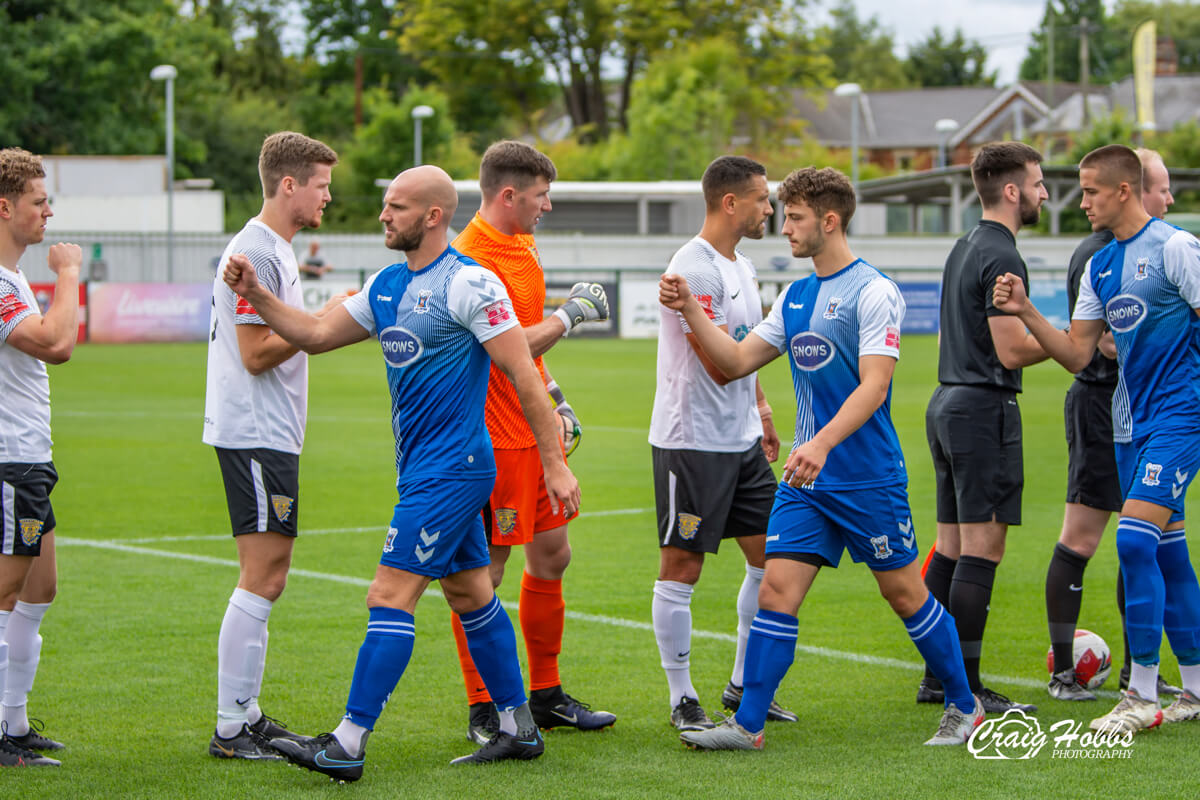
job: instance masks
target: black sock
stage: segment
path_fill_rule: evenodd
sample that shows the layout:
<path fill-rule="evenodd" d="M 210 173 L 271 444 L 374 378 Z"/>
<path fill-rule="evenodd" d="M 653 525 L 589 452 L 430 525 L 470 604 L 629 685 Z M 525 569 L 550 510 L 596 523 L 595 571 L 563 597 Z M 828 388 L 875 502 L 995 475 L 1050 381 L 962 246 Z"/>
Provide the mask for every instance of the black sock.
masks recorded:
<path fill-rule="evenodd" d="M 972 692 L 978 692 L 982 687 L 979 672 L 982 642 L 996 570 L 998 563 L 984 558 L 964 555 L 958 561 L 949 592 L 949 609 L 956 622 L 969 684 Z"/>
<path fill-rule="evenodd" d="M 1121 673 L 1128 676 L 1131 670 L 1131 653 L 1126 625 L 1125 590 L 1123 578 L 1123 574 L 1120 567 L 1118 567 L 1117 582 L 1116 586 L 1117 600 L 1121 621 L 1124 649 L 1124 658 Z"/>
<path fill-rule="evenodd" d="M 1089 559 L 1057 542 L 1048 568 L 1045 587 L 1045 598 L 1049 632 L 1053 653 L 1054 673 L 1073 668 L 1073 642 L 1081 606 L 1083 577 Z"/>
<path fill-rule="evenodd" d="M 957 561 L 949 558 L 940 553 L 935 551 L 928 565 L 924 578 L 925 585 L 929 591 L 942 606 L 948 609 L 950 589 Z M 925 684 L 931 688 L 940 688 L 941 684 L 926 665 Z"/>

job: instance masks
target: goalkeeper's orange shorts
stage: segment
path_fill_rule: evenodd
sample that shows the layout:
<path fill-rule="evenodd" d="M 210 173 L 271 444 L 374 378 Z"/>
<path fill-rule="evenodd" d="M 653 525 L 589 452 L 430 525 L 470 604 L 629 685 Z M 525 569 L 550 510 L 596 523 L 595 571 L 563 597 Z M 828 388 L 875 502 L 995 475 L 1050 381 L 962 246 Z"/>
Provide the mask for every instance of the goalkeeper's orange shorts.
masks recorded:
<path fill-rule="evenodd" d="M 530 542 L 536 533 L 560 527 L 578 515 L 578 511 L 569 517 L 565 517 L 560 504 L 557 515 L 552 512 L 545 484 L 538 448 L 535 446 L 521 449 L 498 449 L 494 451 L 497 470 L 497 478 L 488 504 L 482 513 L 490 544 L 509 546 Z"/>

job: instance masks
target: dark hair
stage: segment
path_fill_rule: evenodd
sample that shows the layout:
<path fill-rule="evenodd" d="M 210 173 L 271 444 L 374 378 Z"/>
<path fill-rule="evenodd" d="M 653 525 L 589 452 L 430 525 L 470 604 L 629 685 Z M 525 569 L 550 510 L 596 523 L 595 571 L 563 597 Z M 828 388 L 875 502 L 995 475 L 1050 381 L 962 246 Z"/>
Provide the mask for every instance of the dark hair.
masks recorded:
<path fill-rule="evenodd" d="M 14 201 L 28 190 L 30 180 L 46 177 L 41 158 L 21 148 L 0 149 L 0 196 Z"/>
<path fill-rule="evenodd" d="M 1111 144 L 1095 149 L 1084 156 L 1079 165 L 1079 169 L 1092 168 L 1096 169 L 1099 182 L 1114 187 L 1125 181 L 1130 187 L 1134 197 L 1141 197 L 1143 182 L 1142 162 L 1135 151 L 1127 146 L 1119 144 Z"/>
<path fill-rule="evenodd" d="M 314 173 L 316 164 L 334 165 L 339 161 L 336 152 L 322 142 L 292 131 L 283 131 L 272 134 L 265 139 L 259 155 L 259 171 L 265 198 L 273 198 L 283 177 L 292 177 L 301 185 L 305 185 Z"/>
<path fill-rule="evenodd" d="M 481 161 L 479 181 L 481 192 L 490 198 L 506 186 L 511 186 L 521 192 L 540 177 L 545 178 L 547 182 L 553 182 L 557 177 L 557 170 L 551 159 L 530 145 L 519 141 L 503 140 L 494 143 L 486 149 Z"/>
<path fill-rule="evenodd" d="M 831 167 L 817 168 L 810 166 L 795 170 L 782 181 L 777 190 L 778 199 L 785 204 L 805 203 L 820 217 L 830 211 L 839 215 L 841 230 L 845 232 L 856 209 L 856 195 L 853 185 L 843 173 Z"/>
<path fill-rule="evenodd" d="M 976 191 L 984 208 L 995 207 L 1001 200 L 1004 186 L 1010 183 L 1018 183 L 1022 178 L 1027 165 L 1031 163 L 1040 164 L 1043 159 L 1041 154 L 1034 148 L 1022 142 L 1011 141 L 986 144 L 978 150 L 971 164 L 971 172 Z"/>
<path fill-rule="evenodd" d="M 701 183 L 707 209 L 711 211 L 719 207 L 723 196 L 729 193 L 739 193 L 745 190 L 748 183 L 756 176 L 766 176 L 766 170 L 763 165 L 749 158 L 741 156 L 721 156 L 710 163 L 704 172 Z"/>

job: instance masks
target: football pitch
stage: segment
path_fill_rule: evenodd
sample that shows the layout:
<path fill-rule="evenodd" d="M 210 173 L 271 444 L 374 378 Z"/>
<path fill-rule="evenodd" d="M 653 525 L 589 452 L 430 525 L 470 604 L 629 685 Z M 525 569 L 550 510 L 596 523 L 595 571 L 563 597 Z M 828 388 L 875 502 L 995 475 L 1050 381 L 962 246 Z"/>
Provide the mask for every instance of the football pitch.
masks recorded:
<path fill-rule="evenodd" d="M 414 656 L 368 744 L 364 779 L 347 787 L 280 763 L 226 762 L 206 754 L 215 719 L 217 632 L 238 573 L 216 458 L 200 441 L 205 371 L 205 345 L 83 345 L 66 366 L 51 367 L 60 589 L 42 628 L 45 648 L 28 712 L 47 721 L 47 734 L 66 743 L 61 769 L 4 770 L 5 796 L 64 798 L 530 797 L 635 798 L 648 797 L 1013 798 L 1081 795 L 1178 797 L 1194 795 L 1200 722 L 1139 734 L 1122 758 L 1057 758 L 1052 724 L 1096 717 L 1115 703 L 1115 673 L 1097 703 L 1053 702 L 1045 692 L 1047 637 L 1043 595 L 1046 567 L 1061 524 L 1065 478 L 1062 402 L 1070 377 L 1054 363 L 1027 369 L 1021 402 L 1025 436 L 1024 525 L 1010 530 L 1006 557 L 998 572 L 984 648 L 985 682 L 1015 699 L 1039 704 L 1038 722 L 1050 740 L 1028 760 L 977 759 L 965 748 L 926 748 L 942 709 L 914 704 L 920 658 L 865 568 L 844 558 L 839 570 L 823 570 L 800 612 L 799 649 L 777 697 L 801 716 L 798 724 L 768 723 L 764 752 L 706 753 L 685 750 L 668 722 L 667 689 L 650 625 L 651 590 L 658 566 L 647 429 L 654 388 L 655 341 L 579 340 L 561 342 L 546 360 L 584 424 L 584 441 L 569 463 L 583 486 L 583 516 L 571 526 L 573 559 L 564 584 L 568 616 L 561 665 L 566 691 L 619 717 L 614 729 L 596 733 L 547 731 L 545 756 L 534 762 L 450 769 L 448 761 L 467 752 L 465 699 L 445 602 L 433 591 L 419 603 Z M 312 358 L 308 433 L 301 465 L 300 534 L 287 591 L 273 609 L 262 708 L 298 732 L 314 735 L 337 725 L 366 621 L 364 598 L 395 501 L 393 449 L 383 368 L 373 343 Z M 740 551 L 731 543 L 708 561 L 694 598 L 693 677 L 704 707 L 715 713 L 732 664 L 736 593 L 743 573 Z M 914 523 L 923 552 L 934 539 L 933 474 L 924 435 L 924 408 L 936 382 L 934 337 L 906 337 L 893 394 L 893 413 L 907 457 Z M 1121 658 L 1113 523 L 1087 573 L 1080 625 L 1100 633 Z M 790 442 L 794 405 L 787 365 L 782 357 L 760 373 L 784 441 Z M 510 560 L 500 598 L 515 604 L 522 560 L 518 547 Z M 1164 674 L 1177 683 L 1178 669 L 1164 642 Z"/>

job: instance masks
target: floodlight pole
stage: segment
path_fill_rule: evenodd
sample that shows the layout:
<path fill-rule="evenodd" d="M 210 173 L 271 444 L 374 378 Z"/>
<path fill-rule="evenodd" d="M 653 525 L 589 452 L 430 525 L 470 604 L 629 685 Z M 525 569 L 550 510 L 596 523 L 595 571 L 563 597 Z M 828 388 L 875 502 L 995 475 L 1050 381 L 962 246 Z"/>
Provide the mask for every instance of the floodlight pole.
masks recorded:
<path fill-rule="evenodd" d="M 166 155 L 168 172 L 166 189 L 167 195 L 167 273 L 168 283 L 173 282 L 173 242 L 174 224 L 173 201 L 174 173 L 174 82 L 177 75 L 176 67 L 168 64 L 156 66 L 149 75 L 152 80 L 165 82 L 166 108 Z"/>

